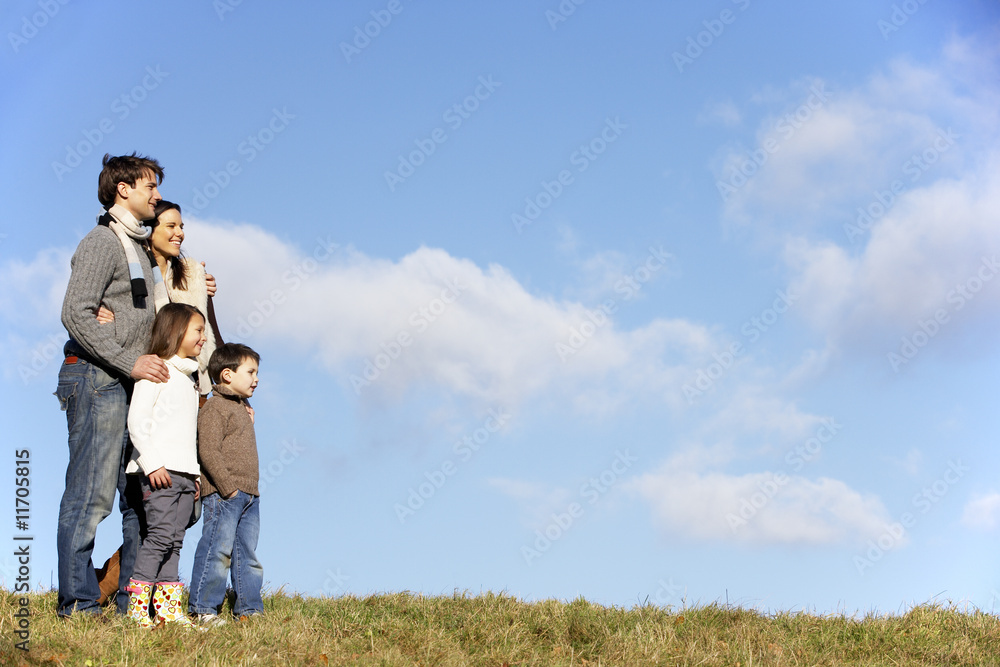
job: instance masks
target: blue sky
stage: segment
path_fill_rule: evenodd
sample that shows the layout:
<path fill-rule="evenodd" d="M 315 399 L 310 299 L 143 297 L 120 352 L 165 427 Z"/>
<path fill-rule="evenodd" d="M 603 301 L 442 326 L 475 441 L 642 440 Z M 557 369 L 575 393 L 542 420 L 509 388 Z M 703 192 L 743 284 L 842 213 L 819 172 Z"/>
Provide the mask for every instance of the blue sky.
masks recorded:
<path fill-rule="evenodd" d="M 537 2 L 498 6 L 403 1 L 270 6 L 217 0 L 157 6 L 18 1 L 4 4 L 1 66 L 7 92 L 0 114 L 2 395 L 10 447 L 32 449 L 33 580 L 47 587 L 55 572 L 55 526 L 67 456 L 65 423 L 53 396 L 64 333 L 58 318 L 72 251 L 100 212 L 95 190 L 101 155 L 137 151 L 157 158 L 167 171 L 161 193 L 184 207 L 187 254 L 204 261 L 220 283 L 216 303 L 223 335 L 261 352 L 261 384 L 254 399 L 263 484 L 260 556 L 269 586 L 313 595 L 500 590 L 527 599 L 584 597 L 610 605 L 732 602 L 764 610 L 891 611 L 934 598 L 993 608 L 1000 589 L 996 551 L 1000 513 L 995 407 L 1000 291 L 999 10 L 992 2 L 694 3 Z M 102 558 L 119 544 L 115 514 L 100 526 L 96 552 Z M 188 532 L 180 570 L 188 573 L 200 526 Z M 0 564 L 9 587 L 10 558 Z"/>

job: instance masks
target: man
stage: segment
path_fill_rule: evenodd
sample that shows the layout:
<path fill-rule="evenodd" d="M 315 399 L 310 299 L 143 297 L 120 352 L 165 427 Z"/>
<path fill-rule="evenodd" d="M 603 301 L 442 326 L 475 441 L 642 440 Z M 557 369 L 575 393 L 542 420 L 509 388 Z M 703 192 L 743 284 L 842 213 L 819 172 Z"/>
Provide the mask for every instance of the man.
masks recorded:
<path fill-rule="evenodd" d="M 140 244 L 150 233 L 140 222 L 153 217 L 164 172 L 157 161 L 135 154 L 104 158 L 97 196 L 107 211 L 80 243 L 71 261 L 72 270 L 62 309 L 62 321 L 69 335 L 56 393 L 67 416 L 69 452 L 65 491 L 60 506 L 57 543 L 59 586 L 57 613 L 65 618 L 76 612 L 100 614 L 100 591 L 91 558 L 98 524 L 110 513 L 119 482 L 123 453 L 128 444 L 126 421 L 132 385 L 139 378 L 161 383 L 169 378 L 165 363 L 154 355 L 145 354 L 157 306 L 167 302 L 166 289 L 161 280 L 155 282 L 150 260 Z M 133 507 L 123 497 L 122 504 L 124 544 L 121 561 L 122 572 L 130 576 L 138 544 L 139 524 Z M 100 324 L 95 315 L 102 304 L 114 312 L 114 324 Z"/>

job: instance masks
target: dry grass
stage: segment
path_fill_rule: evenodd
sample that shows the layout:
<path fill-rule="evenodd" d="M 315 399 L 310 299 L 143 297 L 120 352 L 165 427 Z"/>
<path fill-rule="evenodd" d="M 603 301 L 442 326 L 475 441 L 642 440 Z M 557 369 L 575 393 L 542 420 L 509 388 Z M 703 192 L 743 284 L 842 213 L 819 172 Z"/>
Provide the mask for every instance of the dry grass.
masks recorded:
<path fill-rule="evenodd" d="M 31 595 L 31 642 L 28 654 L 15 649 L 12 622 L 16 601 L 12 594 L 0 592 L 0 663 L 7 665 L 571 665 L 989 665 L 1000 664 L 1000 619 L 988 614 L 934 605 L 917 607 L 900 616 L 849 617 L 783 613 L 772 615 L 715 605 L 673 611 L 651 605 L 612 609 L 583 601 L 527 603 L 504 595 L 425 597 L 406 593 L 324 599 L 272 594 L 265 599 L 266 615 L 202 633 L 175 628 L 154 632 L 144 631 L 110 613 L 101 619 L 75 618 L 66 622 L 55 617 L 55 593 Z"/>

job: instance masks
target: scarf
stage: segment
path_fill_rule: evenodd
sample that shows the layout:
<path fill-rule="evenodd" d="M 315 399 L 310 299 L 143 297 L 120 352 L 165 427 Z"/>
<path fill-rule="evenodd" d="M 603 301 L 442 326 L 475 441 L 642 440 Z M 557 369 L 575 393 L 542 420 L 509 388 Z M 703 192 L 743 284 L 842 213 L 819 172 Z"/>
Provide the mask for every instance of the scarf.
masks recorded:
<path fill-rule="evenodd" d="M 148 296 L 143 271 L 135 245 L 129 240 L 142 241 L 148 239 L 153 230 L 140 224 L 131 213 L 121 205 L 115 204 L 98 218 L 98 224 L 107 225 L 116 235 L 119 239 L 126 255 L 129 270 L 131 290 L 134 299 Z M 166 286 L 157 263 L 151 263 L 154 286 L 154 305 L 155 311 L 159 311 L 162 306 L 169 302 Z"/>
<path fill-rule="evenodd" d="M 175 354 L 174 356 L 166 360 L 166 363 L 176 368 L 192 380 L 196 394 L 200 395 L 199 391 L 199 364 L 197 359 L 185 358 Z"/>

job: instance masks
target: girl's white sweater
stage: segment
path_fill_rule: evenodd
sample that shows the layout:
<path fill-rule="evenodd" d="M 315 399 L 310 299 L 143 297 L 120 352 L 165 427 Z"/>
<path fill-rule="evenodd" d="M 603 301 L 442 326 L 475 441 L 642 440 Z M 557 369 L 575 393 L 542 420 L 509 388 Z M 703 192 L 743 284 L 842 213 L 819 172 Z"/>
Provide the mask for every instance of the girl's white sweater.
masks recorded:
<path fill-rule="evenodd" d="M 191 374 L 198 370 L 197 360 L 175 356 L 165 361 L 169 371 L 169 381 L 162 383 L 143 380 L 136 381 L 128 415 L 128 430 L 134 449 L 126 470 L 127 474 L 140 473 L 147 475 L 163 467 L 170 471 L 200 475 L 196 442 L 199 393 Z"/>

